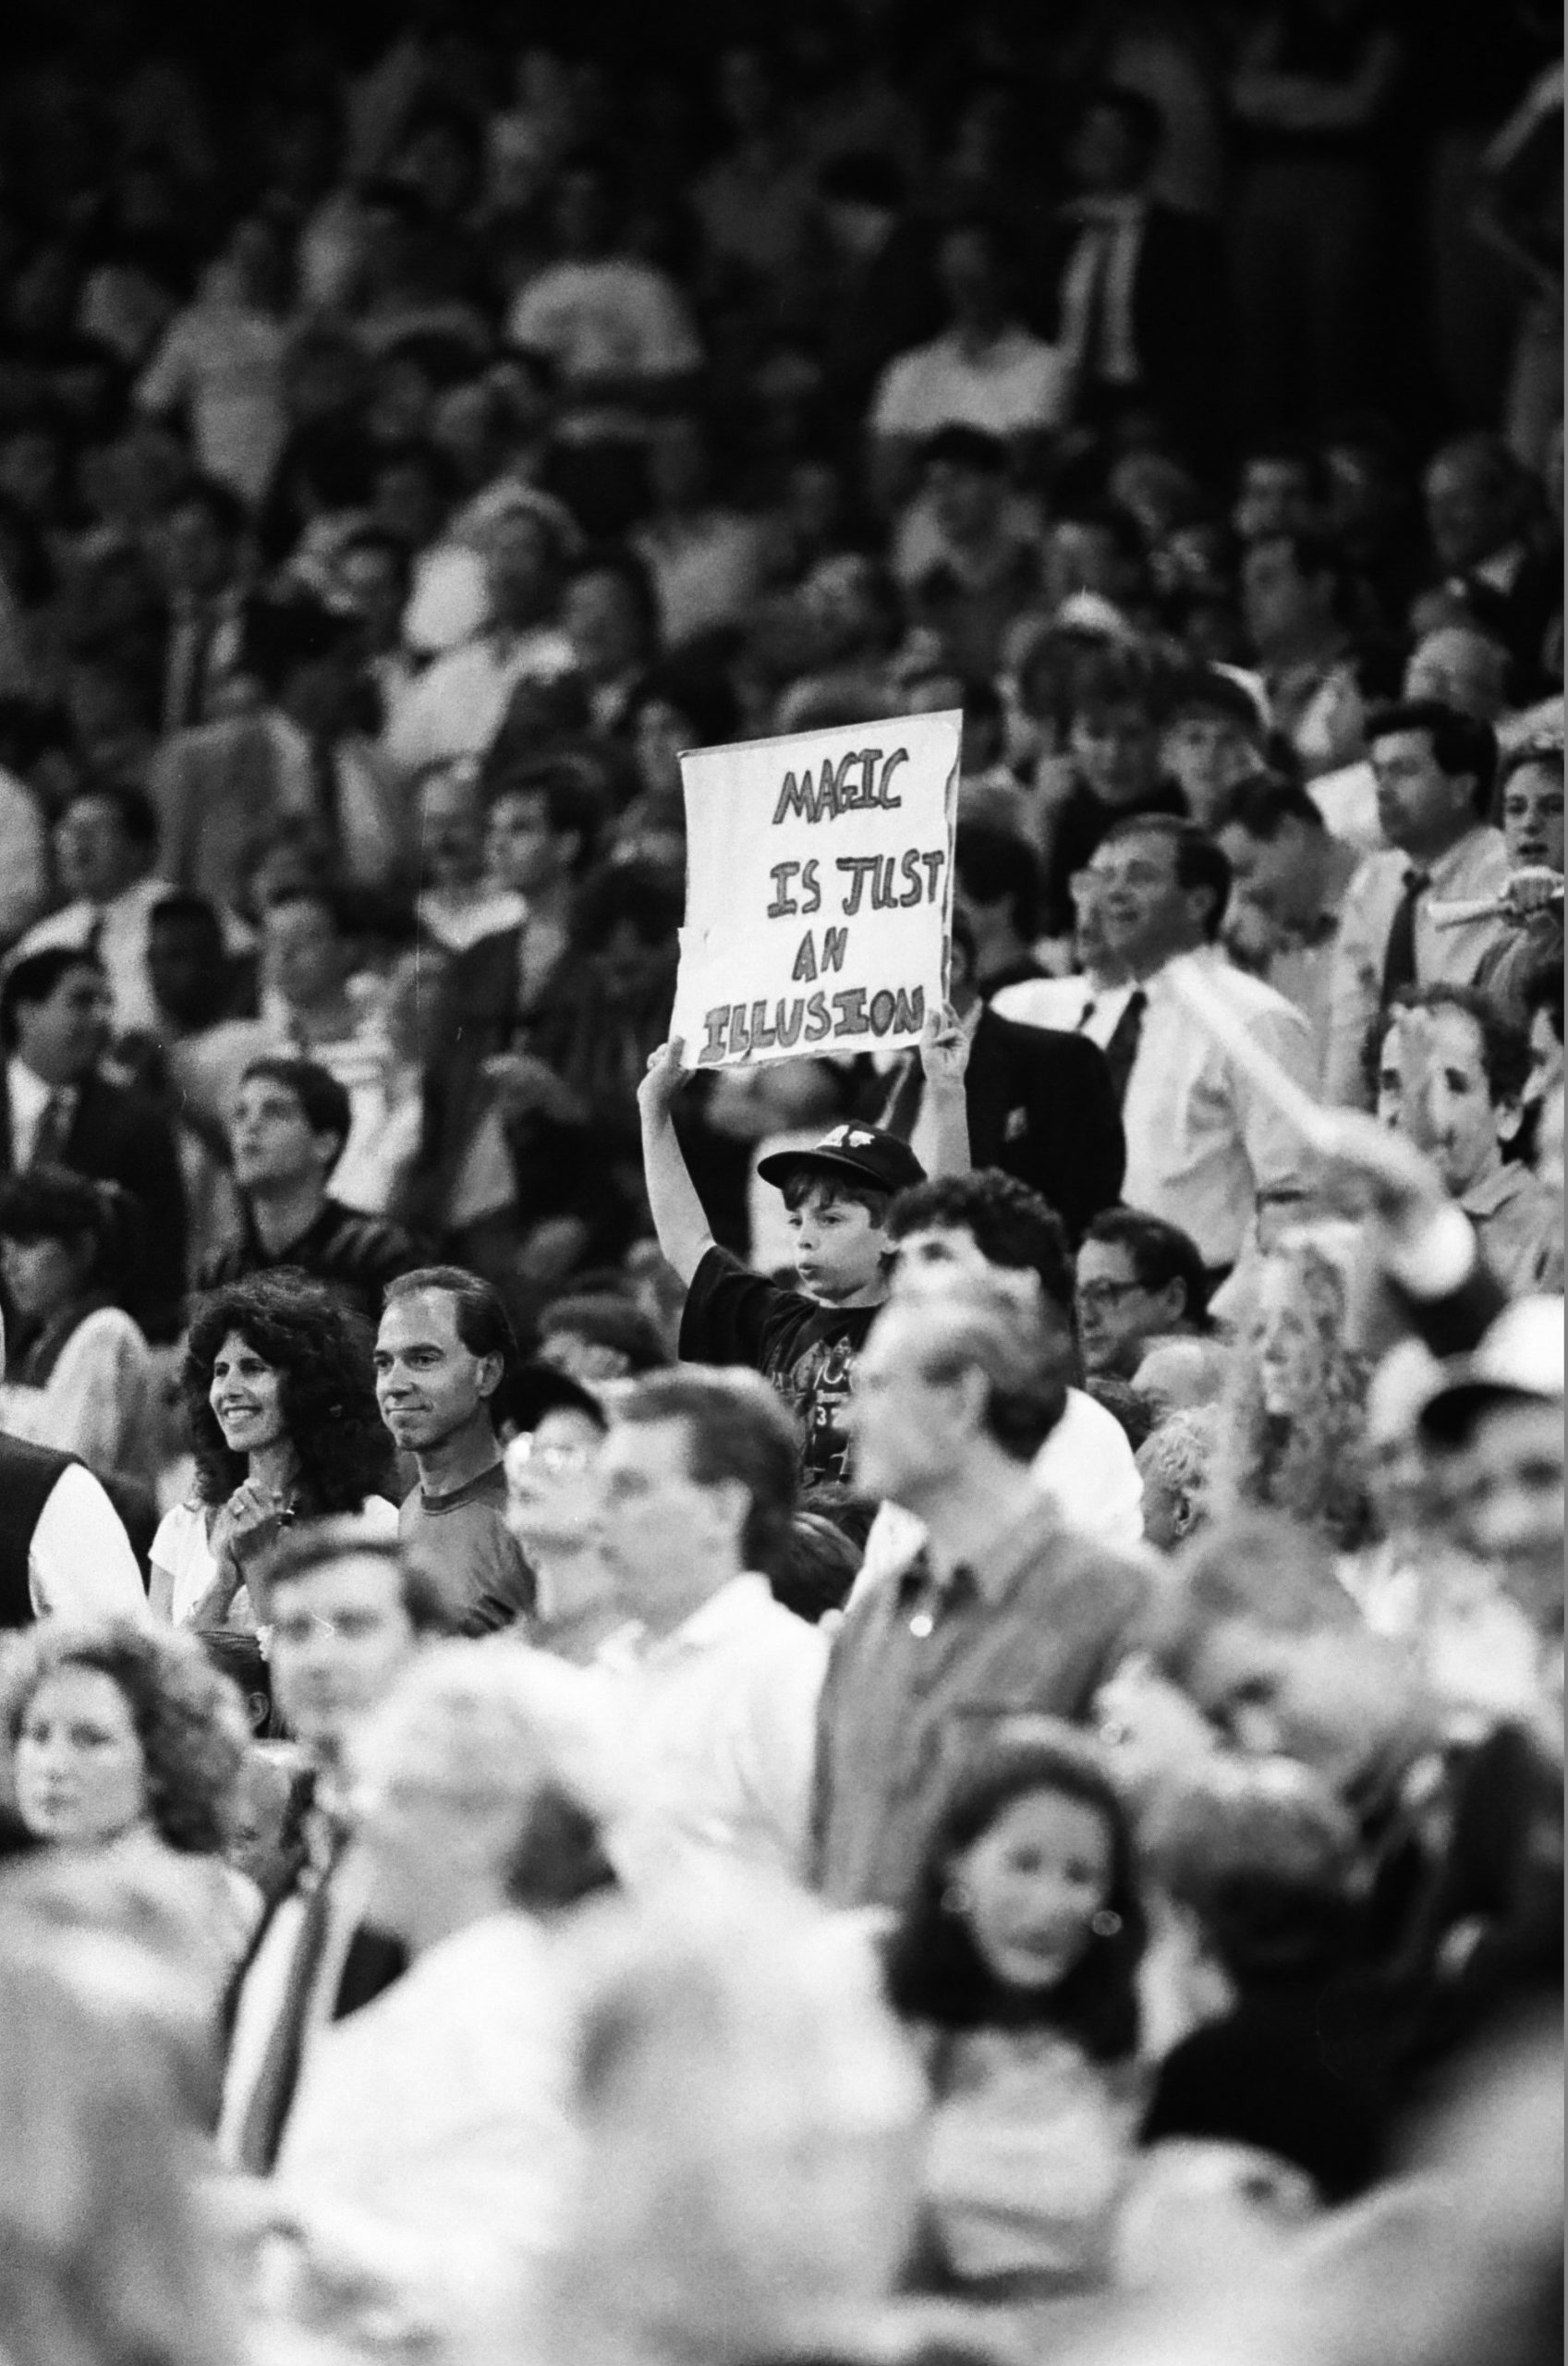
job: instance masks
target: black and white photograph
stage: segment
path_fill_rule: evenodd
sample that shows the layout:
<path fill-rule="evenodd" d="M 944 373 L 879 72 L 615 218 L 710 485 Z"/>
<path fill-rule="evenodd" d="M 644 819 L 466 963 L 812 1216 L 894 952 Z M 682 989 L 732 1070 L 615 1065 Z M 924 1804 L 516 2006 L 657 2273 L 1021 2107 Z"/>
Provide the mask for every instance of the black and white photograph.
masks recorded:
<path fill-rule="evenodd" d="M 1535 0 L 14 0 L 0 20 L 0 2366 L 1558 2366 L 1564 2346 L 1564 64 L 1561 9 Z"/>

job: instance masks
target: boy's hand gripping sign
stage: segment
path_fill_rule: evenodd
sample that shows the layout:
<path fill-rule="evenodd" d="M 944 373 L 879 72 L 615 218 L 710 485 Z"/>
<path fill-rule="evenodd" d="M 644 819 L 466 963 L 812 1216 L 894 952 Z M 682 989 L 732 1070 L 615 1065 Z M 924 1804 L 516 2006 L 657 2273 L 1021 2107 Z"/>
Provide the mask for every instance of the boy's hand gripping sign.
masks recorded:
<path fill-rule="evenodd" d="M 687 909 L 672 1030 L 691 1069 L 802 1055 L 895 1049 L 918 1043 L 930 1015 L 942 1012 L 946 994 L 961 715 L 948 711 L 694 751 L 681 755 L 688 844 Z"/>

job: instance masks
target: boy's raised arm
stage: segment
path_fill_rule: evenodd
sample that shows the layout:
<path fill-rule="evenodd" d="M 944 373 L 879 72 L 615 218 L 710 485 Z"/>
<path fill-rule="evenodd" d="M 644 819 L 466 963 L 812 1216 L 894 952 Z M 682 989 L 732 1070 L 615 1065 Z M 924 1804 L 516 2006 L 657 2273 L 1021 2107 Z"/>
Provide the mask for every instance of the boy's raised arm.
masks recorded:
<path fill-rule="evenodd" d="M 661 1251 L 684 1283 L 689 1285 L 704 1255 L 714 1244 L 706 1213 L 688 1173 L 673 1121 L 673 1104 L 687 1074 L 682 1064 L 683 1046 L 678 1038 L 662 1045 L 651 1055 L 638 1092 L 645 1181 Z"/>

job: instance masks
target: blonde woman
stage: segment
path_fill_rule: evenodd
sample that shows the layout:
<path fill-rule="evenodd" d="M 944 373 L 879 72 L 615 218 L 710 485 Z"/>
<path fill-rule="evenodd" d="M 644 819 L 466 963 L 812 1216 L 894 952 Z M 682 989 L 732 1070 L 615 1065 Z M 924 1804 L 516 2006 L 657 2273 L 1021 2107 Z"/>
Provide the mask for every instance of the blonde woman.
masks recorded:
<path fill-rule="evenodd" d="M 1219 1413 L 1211 1498 L 1217 1517 L 1243 1508 L 1272 1508 L 1318 1531 L 1341 1551 L 1354 1550 L 1365 1538 L 1369 1521 L 1363 1470 L 1367 1362 L 1346 1343 L 1351 1310 L 1345 1269 L 1324 1239 L 1304 1231 L 1289 1235 L 1263 1260 Z"/>

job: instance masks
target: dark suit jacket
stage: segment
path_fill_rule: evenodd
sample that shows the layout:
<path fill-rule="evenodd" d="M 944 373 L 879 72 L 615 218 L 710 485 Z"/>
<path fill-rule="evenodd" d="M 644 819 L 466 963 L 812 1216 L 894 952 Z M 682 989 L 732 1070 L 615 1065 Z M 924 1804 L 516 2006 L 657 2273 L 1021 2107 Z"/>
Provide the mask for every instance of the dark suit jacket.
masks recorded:
<path fill-rule="evenodd" d="M 1060 1215 L 1075 1246 L 1096 1213 L 1118 1201 L 1124 1169 L 1124 1140 L 1105 1054 L 1087 1037 L 1004 1020 L 988 1006 L 977 1025 L 965 1084 L 972 1164 L 977 1168 L 998 1167 L 1037 1190 Z M 895 1090 L 883 1121 L 906 1135 L 913 1128 L 922 1085 L 917 1056 Z"/>
<path fill-rule="evenodd" d="M 492 1093 L 483 1067 L 489 1059 L 524 1044 L 555 1066 L 557 1024 L 581 965 L 575 955 L 564 958 L 526 1013 L 518 987 L 522 928 L 516 928 L 482 937 L 456 958 L 447 980 L 438 1035 L 443 1056 L 426 1066 L 422 1143 L 397 1213 L 400 1221 L 433 1237 L 443 1232 L 450 1196 Z M 584 1130 L 539 1118 L 528 1127 L 528 1179 L 518 1177 L 528 1221 L 559 1212 L 580 1212 L 594 1179 L 585 1169 Z M 525 1146 L 513 1140 L 515 1158 Z"/>
<path fill-rule="evenodd" d="M 400 1218 L 433 1235 L 441 1230 L 451 1189 L 490 1094 L 482 1070 L 485 1061 L 512 1048 L 521 1018 L 519 968 L 522 930 L 520 926 L 484 936 L 457 955 L 446 980 L 437 1039 L 442 1046 L 441 1058 L 427 1063 L 423 1092 L 424 1112 L 421 1147 L 398 1212 Z"/>
<path fill-rule="evenodd" d="M 81 1087 L 66 1150 L 66 1163 L 83 1176 L 118 1185 L 132 1201 L 122 1302 L 152 1341 L 169 1341 L 179 1335 L 185 1293 L 186 1214 L 183 1182 L 173 1129 L 154 1103 L 141 1092 L 121 1087 L 93 1073 Z M 0 1174 L 11 1171 L 11 1121 L 4 1066 L 0 1066 Z"/>
<path fill-rule="evenodd" d="M 1527 1726 L 1504 1723 L 1477 1741 L 1461 1735 L 1443 1750 L 1439 1785 L 1406 1779 L 1381 1822 L 1363 1822 L 1371 1880 L 1368 1903 L 1371 1995 L 1381 2009 L 1399 2075 L 1418 2081 L 1435 2067 L 1532 2007 L 1561 2012 L 1563 1947 L 1563 1801 L 1561 1755 Z M 1448 1945 L 1459 1931 L 1470 1941 L 1456 1962 Z"/>
<path fill-rule="evenodd" d="M 518 992 L 520 931 L 513 930 L 480 940 L 453 964 L 439 1036 L 444 1056 L 426 1069 L 422 1146 L 399 1217 L 430 1234 L 441 1233 L 462 1162 L 492 1096 L 483 1063 L 511 1048 L 524 1047 L 548 1066 L 579 1105 L 574 1116 L 535 1113 L 507 1119 L 505 1130 L 517 1191 L 516 1220 L 524 1228 L 555 1215 L 573 1215 L 588 1225 L 595 1258 L 618 1258 L 646 1214 L 634 1091 L 650 1052 L 668 1033 L 675 974 L 674 951 L 635 988 L 619 983 L 600 957 L 577 950 L 566 953 L 524 1012 Z"/>

